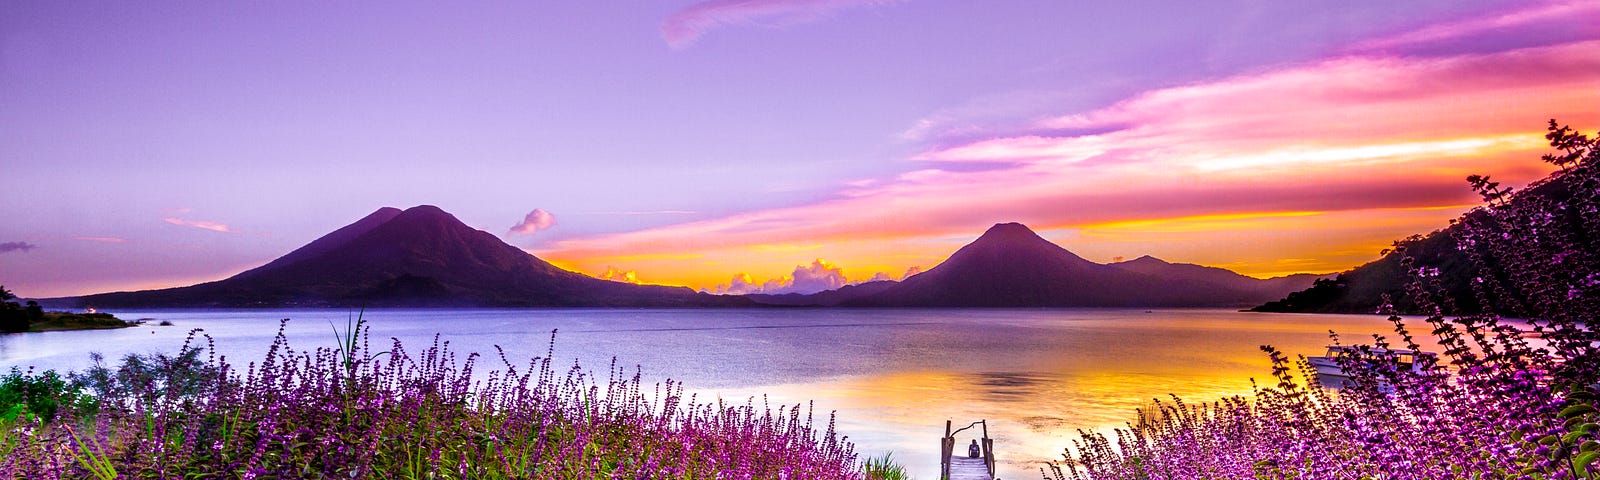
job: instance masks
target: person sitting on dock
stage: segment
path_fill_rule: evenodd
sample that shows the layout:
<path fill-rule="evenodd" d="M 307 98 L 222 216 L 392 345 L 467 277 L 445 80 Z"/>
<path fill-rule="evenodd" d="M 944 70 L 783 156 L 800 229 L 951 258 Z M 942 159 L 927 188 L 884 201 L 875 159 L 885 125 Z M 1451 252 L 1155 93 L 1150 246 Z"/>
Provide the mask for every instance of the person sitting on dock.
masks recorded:
<path fill-rule="evenodd" d="M 974 439 L 970 445 L 968 450 L 968 454 L 969 458 L 979 458 L 981 449 L 976 439 Z"/>

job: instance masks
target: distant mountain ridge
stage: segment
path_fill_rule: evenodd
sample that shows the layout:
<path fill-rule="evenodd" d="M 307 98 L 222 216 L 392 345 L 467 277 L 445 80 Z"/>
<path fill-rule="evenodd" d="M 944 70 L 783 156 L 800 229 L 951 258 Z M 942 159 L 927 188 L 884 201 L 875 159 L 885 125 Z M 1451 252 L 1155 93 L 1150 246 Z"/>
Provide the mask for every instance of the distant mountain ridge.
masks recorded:
<path fill-rule="evenodd" d="M 1234 289 L 1270 296 L 1307 287 L 1315 281 L 1328 275 L 1304 273 L 1261 279 L 1240 274 L 1223 268 L 1184 263 L 1170 263 L 1152 256 L 1146 255 L 1130 261 L 1113 263 L 1107 265 L 1130 271 L 1172 279 L 1214 283 Z"/>
<path fill-rule="evenodd" d="M 495 306 L 528 307 L 654 307 L 751 305 L 747 299 L 704 294 L 682 287 L 635 285 L 598 279 L 559 268 L 506 243 L 491 234 L 469 227 L 438 207 L 422 205 L 402 211 L 388 206 L 264 265 L 223 280 L 170 289 L 110 293 L 63 299 L 53 302 L 106 307 L 277 307 L 300 306 Z"/>
<path fill-rule="evenodd" d="M 882 307 L 1247 307 L 1311 286 L 1317 275 L 1304 274 L 1265 280 L 1244 276 L 1224 269 L 1188 264 L 1173 264 L 1148 256 L 1130 261 L 1106 265 L 1088 261 L 1043 238 L 1020 223 L 998 223 L 936 267 L 897 283 L 877 282 L 806 296 L 753 296 L 757 302 L 787 305 Z"/>

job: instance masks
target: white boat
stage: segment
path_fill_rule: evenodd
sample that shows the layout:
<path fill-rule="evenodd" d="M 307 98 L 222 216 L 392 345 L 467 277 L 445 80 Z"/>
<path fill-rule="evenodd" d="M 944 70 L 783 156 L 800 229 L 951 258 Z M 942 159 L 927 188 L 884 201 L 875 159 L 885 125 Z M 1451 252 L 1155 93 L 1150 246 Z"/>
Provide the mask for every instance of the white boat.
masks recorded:
<path fill-rule="evenodd" d="M 1331 345 L 1325 356 L 1307 357 L 1308 363 L 1315 368 L 1317 380 L 1325 387 L 1337 389 L 1353 384 L 1352 377 L 1339 366 L 1339 357 L 1360 355 L 1361 350 L 1354 346 Z M 1436 362 L 1418 362 L 1418 358 L 1430 358 L 1437 359 L 1437 354 L 1433 352 L 1410 350 L 1396 350 L 1377 348 L 1368 348 L 1368 355 L 1375 358 L 1392 357 L 1404 368 L 1414 373 L 1421 373 L 1425 365 L 1438 363 Z M 1379 388 L 1393 390 L 1385 385 Z"/>

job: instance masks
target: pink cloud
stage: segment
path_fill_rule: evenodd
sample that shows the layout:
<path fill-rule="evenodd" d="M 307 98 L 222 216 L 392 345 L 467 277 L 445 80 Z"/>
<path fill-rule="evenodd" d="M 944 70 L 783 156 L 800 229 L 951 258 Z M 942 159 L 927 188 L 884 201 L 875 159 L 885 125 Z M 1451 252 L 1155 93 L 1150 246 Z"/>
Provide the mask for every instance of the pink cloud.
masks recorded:
<path fill-rule="evenodd" d="M 1538 161 L 1545 120 L 1554 117 L 1588 131 L 1600 124 L 1600 88 L 1600 41 L 1580 41 L 1548 46 L 1432 57 L 1346 56 L 1196 84 L 1148 91 L 1101 109 L 1050 116 L 1013 134 L 935 147 L 914 156 L 908 172 L 870 182 L 852 182 L 830 199 L 806 205 L 757 211 L 627 233 L 566 239 L 541 254 L 559 258 L 588 258 L 628 253 L 742 248 L 774 242 L 893 241 L 971 234 L 999 221 L 1021 221 L 1037 228 L 1078 228 L 1103 222 L 1244 213 L 1315 212 L 1422 208 L 1466 205 L 1475 199 L 1462 180 L 1469 173 L 1484 173 L 1513 182 L 1533 180 L 1549 170 Z M 949 162 L 983 162 L 994 167 L 974 171 L 944 167 Z M 1041 136 L 1040 131 L 1077 132 Z"/>
<path fill-rule="evenodd" d="M 541 230 L 547 229 L 557 224 L 555 217 L 548 212 L 541 209 L 536 208 L 525 216 L 523 220 L 510 228 L 509 232 L 513 234 L 531 235 Z"/>
<path fill-rule="evenodd" d="M 118 237 L 85 236 L 74 236 L 74 240 L 102 243 L 127 243 L 126 239 Z"/>
<path fill-rule="evenodd" d="M 664 215 L 692 215 L 700 212 L 692 210 L 641 210 L 637 211 L 600 211 L 569 213 L 564 215 L 591 215 L 614 216 L 641 216 Z"/>
<path fill-rule="evenodd" d="M 894 3 L 894 0 L 711 0 L 694 4 L 669 16 L 661 26 L 662 35 L 671 48 L 685 48 L 710 31 L 728 26 L 769 25 L 783 26 L 811 22 L 825 18 L 835 12 L 845 9 Z"/>
<path fill-rule="evenodd" d="M 162 220 L 170 224 L 224 233 L 233 233 L 233 231 L 228 225 L 216 222 L 201 220 L 192 220 L 173 217 L 167 217 Z"/>

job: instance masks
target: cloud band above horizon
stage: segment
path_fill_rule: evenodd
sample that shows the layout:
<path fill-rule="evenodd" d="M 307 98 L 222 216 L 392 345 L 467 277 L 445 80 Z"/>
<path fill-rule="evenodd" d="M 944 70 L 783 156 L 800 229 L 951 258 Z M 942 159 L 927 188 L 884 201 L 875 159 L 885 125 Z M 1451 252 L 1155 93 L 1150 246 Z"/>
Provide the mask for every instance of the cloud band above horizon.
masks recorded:
<path fill-rule="evenodd" d="M 1049 116 L 1009 133 L 933 146 L 907 160 L 917 167 L 896 176 L 846 184 L 824 201 L 623 233 L 562 239 L 536 252 L 584 269 L 645 254 L 689 256 L 700 260 L 640 267 L 656 278 L 678 278 L 681 283 L 703 288 L 718 285 L 713 276 L 690 273 L 736 262 L 761 263 L 771 270 L 793 258 L 771 259 L 774 245 L 832 245 L 795 253 L 858 263 L 867 258 L 850 254 L 852 242 L 939 243 L 947 249 L 995 222 L 1020 221 L 1037 228 L 1092 236 L 1098 225 L 1137 221 L 1155 224 L 1202 216 L 1263 217 L 1258 227 L 1283 220 L 1270 218 L 1285 211 L 1340 216 L 1342 211 L 1409 219 L 1386 233 L 1391 238 L 1433 230 L 1476 199 L 1462 179 L 1477 172 L 1512 182 L 1527 182 L 1549 172 L 1537 159 L 1544 149 L 1543 126 L 1550 117 L 1589 130 L 1600 124 L 1594 105 L 1600 105 L 1600 33 L 1575 42 L 1436 55 L 1351 55 L 1193 84 L 1147 91 L 1100 109 Z M 1203 259 L 1257 274 L 1280 273 L 1279 266 L 1225 247 Z M 1460 30 L 1501 23 L 1468 21 L 1448 32 L 1389 41 L 1409 45 L 1433 36 L 1460 37 Z M 1360 263 L 1345 258 L 1301 267 L 1324 272 Z M 1353 234 L 1363 226 L 1352 225 L 1339 235 L 1371 245 L 1371 233 Z M 1286 258 L 1306 258 L 1330 253 L 1276 248 Z M 928 261 L 926 254 L 901 264 L 879 261 L 885 271 Z M 1600 21 L 1600 9 L 1579 9 L 1579 13 Z M 1086 242 L 1081 235 L 1063 243 Z"/>

